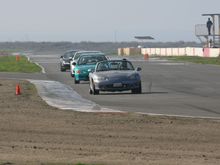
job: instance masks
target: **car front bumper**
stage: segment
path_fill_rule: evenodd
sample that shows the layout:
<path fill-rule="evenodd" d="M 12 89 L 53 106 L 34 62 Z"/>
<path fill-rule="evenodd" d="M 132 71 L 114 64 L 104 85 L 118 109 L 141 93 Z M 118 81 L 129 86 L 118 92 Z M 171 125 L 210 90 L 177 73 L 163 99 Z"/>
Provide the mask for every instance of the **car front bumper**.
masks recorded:
<path fill-rule="evenodd" d="M 75 79 L 78 81 L 89 81 L 89 77 L 88 74 L 76 74 L 75 72 Z"/>
<path fill-rule="evenodd" d="M 95 87 L 97 90 L 104 91 L 126 91 L 139 88 L 141 84 L 141 81 L 140 80 L 136 81 L 138 80 L 132 80 L 130 81 L 120 81 L 122 82 L 116 81 L 111 81 L 97 82 L 95 83 Z"/>
<path fill-rule="evenodd" d="M 62 62 L 61 67 L 61 68 L 66 69 L 70 69 L 70 64 L 68 63 L 63 64 Z"/>

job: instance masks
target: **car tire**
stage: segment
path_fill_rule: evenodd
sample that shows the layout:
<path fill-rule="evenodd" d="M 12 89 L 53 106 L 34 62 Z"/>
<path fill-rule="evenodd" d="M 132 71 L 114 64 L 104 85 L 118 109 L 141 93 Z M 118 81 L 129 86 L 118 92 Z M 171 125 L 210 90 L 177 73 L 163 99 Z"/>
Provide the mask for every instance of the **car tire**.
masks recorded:
<path fill-rule="evenodd" d="M 93 84 L 91 80 L 90 79 L 89 90 L 89 94 L 92 95 L 93 93 Z"/>
<path fill-rule="evenodd" d="M 92 87 L 91 91 L 92 89 L 92 94 L 95 95 L 99 95 L 99 90 L 95 89 L 95 86 L 93 82 L 92 83 Z"/>
<path fill-rule="evenodd" d="M 132 94 L 141 94 L 142 92 L 142 87 L 141 83 L 139 83 L 139 87 L 138 88 L 132 89 Z"/>
<path fill-rule="evenodd" d="M 67 70 L 61 67 L 60 70 L 62 72 L 66 71 Z"/>
<path fill-rule="evenodd" d="M 70 72 L 71 77 L 75 77 L 74 74 L 73 74 Z"/>
<path fill-rule="evenodd" d="M 74 79 L 74 83 L 77 84 L 81 83 L 80 82 L 79 80 Z"/>
<path fill-rule="evenodd" d="M 99 90 L 95 89 L 94 90 L 93 95 L 99 95 Z"/>
<path fill-rule="evenodd" d="M 92 89 L 90 87 L 89 92 L 89 94 L 92 95 L 93 93 Z"/>
<path fill-rule="evenodd" d="M 95 95 L 99 95 L 99 90 L 94 89 L 93 95 L 94 94 Z"/>

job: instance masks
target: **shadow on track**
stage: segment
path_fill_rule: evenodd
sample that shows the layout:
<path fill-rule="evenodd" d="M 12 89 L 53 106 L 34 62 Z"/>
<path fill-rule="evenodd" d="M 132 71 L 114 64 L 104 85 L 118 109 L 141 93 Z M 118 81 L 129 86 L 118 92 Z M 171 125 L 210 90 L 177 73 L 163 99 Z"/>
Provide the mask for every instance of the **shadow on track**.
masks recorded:
<path fill-rule="evenodd" d="M 133 94 L 130 92 L 122 92 L 124 93 L 120 92 L 112 92 L 104 93 L 106 92 L 102 92 L 98 95 L 145 95 L 160 94 L 168 94 L 168 92 L 143 92 L 140 94 Z"/>

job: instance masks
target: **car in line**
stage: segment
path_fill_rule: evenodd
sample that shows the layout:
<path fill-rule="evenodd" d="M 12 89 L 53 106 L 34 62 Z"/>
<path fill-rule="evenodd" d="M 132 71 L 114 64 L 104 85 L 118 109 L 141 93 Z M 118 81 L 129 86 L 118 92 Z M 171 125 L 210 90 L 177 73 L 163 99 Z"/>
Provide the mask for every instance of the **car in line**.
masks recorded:
<path fill-rule="evenodd" d="M 121 91 L 126 91 L 131 90 L 131 92 L 135 94 L 139 94 L 142 93 L 141 77 L 138 71 L 142 71 L 140 67 L 134 68 L 131 62 L 125 59 L 121 59 L 123 60 L 112 60 L 104 61 L 97 63 L 95 69 L 90 72 L 89 77 L 90 84 L 89 86 L 89 90 L 90 94 L 98 95 L 100 91 L 108 91 L 112 92 Z"/>
<path fill-rule="evenodd" d="M 78 50 L 70 50 L 66 52 L 60 57 L 60 71 L 64 72 L 65 71 L 68 69 L 70 69 L 70 62 L 71 60 L 74 56 L 77 51 Z"/>
<path fill-rule="evenodd" d="M 72 64 L 75 66 L 74 71 L 74 75 L 75 75 L 74 79 L 74 83 L 79 85 L 80 81 L 88 81 L 89 79 L 89 74 L 95 67 L 97 62 L 104 61 L 108 60 L 104 53 L 95 53 L 93 54 L 87 54 L 81 55 L 77 61 Z"/>
<path fill-rule="evenodd" d="M 75 65 L 74 67 L 73 63 L 77 63 L 77 61 L 81 55 L 90 54 L 95 54 L 99 53 L 102 54 L 102 52 L 98 51 L 77 51 L 72 59 L 71 58 L 70 65 L 70 73 L 71 77 L 74 77 L 75 71 L 74 73 L 74 69 Z"/>

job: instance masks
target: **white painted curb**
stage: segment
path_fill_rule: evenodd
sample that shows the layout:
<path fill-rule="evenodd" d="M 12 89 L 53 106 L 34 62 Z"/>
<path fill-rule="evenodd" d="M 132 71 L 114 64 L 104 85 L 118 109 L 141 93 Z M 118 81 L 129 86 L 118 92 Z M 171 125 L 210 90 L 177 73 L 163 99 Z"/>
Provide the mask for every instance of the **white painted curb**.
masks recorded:
<path fill-rule="evenodd" d="M 27 57 L 29 62 L 34 63 L 41 68 L 41 71 L 44 75 L 46 73 L 45 70 L 45 68 L 38 63 L 37 62 L 33 62 L 27 54 L 26 57 Z"/>
<path fill-rule="evenodd" d="M 36 80 L 27 80 L 29 81 L 36 86 L 38 93 L 43 100 L 49 105 L 63 110 L 72 110 L 82 112 L 122 112 L 123 111 L 119 111 L 101 107 L 95 103 L 89 100 L 85 99 L 71 88 L 72 87 L 68 86 L 56 81 Z"/>

